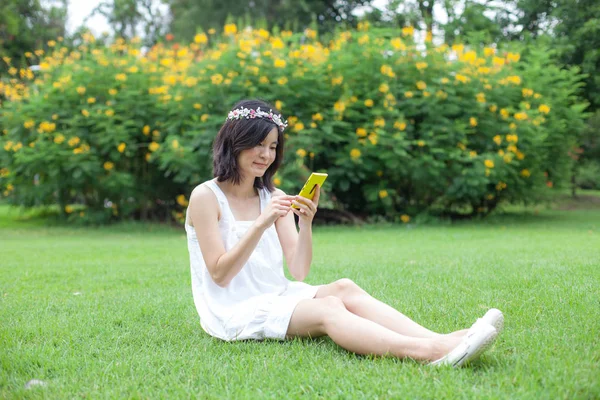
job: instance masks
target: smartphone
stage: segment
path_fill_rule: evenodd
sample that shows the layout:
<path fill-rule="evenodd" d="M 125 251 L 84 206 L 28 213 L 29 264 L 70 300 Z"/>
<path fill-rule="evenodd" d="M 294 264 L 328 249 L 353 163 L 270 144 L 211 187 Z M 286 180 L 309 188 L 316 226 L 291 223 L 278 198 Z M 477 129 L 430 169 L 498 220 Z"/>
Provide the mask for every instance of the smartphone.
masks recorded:
<path fill-rule="evenodd" d="M 301 190 L 299 196 L 312 200 L 316 192 L 316 185 L 322 186 L 328 175 L 327 173 L 317 173 L 313 172 L 308 179 Z M 293 208 L 299 209 L 299 207 L 295 205 L 292 205 Z"/>

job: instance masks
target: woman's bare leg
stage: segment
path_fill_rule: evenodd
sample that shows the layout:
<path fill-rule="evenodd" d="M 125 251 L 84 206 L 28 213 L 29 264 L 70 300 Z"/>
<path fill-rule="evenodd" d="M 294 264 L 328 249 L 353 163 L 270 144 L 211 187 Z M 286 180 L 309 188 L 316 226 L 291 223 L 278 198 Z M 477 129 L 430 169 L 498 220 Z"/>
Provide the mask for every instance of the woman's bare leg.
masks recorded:
<path fill-rule="evenodd" d="M 365 291 L 349 279 L 341 279 L 330 284 L 320 287 L 316 294 L 315 298 L 321 298 L 329 296 L 333 296 L 341 299 L 348 311 L 361 317 L 367 319 L 395 332 L 406 336 L 422 338 L 430 338 L 444 336 L 432 331 L 420 325 L 392 307 L 378 300 L 371 296 Z M 468 331 L 466 329 L 451 333 L 450 335 L 461 337 Z"/>
<path fill-rule="evenodd" d="M 287 333 L 288 338 L 299 336 L 304 337 L 314 337 L 327 335 L 337 344 L 345 349 L 358 354 L 391 355 L 400 358 L 409 357 L 416 360 L 431 361 L 441 358 L 448 353 L 460 343 L 461 338 L 452 336 L 438 336 L 430 338 L 421 338 L 404 336 L 350 312 L 346 309 L 343 302 L 337 297 L 329 296 L 323 298 L 302 300 L 295 309 L 290 322 Z"/>

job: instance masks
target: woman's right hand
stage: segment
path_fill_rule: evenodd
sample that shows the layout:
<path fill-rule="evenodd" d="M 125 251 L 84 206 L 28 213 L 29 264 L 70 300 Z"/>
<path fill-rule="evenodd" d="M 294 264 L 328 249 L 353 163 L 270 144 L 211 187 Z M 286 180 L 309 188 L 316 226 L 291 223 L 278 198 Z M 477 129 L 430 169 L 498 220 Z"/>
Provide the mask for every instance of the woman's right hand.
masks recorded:
<path fill-rule="evenodd" d="M 291 208 L 292 200 L 294 200 L 296 196 L 285 195 L 280 196 L 273 196 L 256 221 L 258 226 L 266 230 L 279 218 L 284 217 L 287 215 Z"/>

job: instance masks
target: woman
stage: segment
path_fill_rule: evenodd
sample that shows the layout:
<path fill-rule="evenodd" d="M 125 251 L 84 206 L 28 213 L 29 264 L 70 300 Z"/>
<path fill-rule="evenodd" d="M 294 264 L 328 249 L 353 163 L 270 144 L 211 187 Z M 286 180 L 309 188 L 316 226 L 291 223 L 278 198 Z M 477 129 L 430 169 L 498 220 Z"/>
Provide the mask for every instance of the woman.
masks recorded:
<path fill-rule="evenodd" d="M 193 297 L 204 331 L 225 341 L 272 338 L 282 340 L 297 337 L 314 337 L 326 335 L 343 348 L 359 354 L 387 355 L 458 366 L 474 359 L 494 341 L 503 323 L 503 315 L 493 308 L 469 329 L 442 335 L 425 328 L 391 307 L 374 298 L 349 279 L 341 279 L 329 284 L 314 286 L 302 282 L 309 273 L 312 257 L 312 223 L 319 203 L 320 187 L 312 201 L 298 196 L 288 195 L 274 186 L 271 180 L 282 162 L 284 142 L 283 131 L 287 125 L 268 103 L 257 100 L 244 100 L 235 105 L 219 132 L 213 147 L 213 179 L 198 186 L 192 192 L 186 218 L 186 228 L 191 265 Z M 296 281 L 287 280 L 283 271 L 283 256 L 285 256 L 289 271 Z M 298 215 L 298 229 L 293 215 Z"/>

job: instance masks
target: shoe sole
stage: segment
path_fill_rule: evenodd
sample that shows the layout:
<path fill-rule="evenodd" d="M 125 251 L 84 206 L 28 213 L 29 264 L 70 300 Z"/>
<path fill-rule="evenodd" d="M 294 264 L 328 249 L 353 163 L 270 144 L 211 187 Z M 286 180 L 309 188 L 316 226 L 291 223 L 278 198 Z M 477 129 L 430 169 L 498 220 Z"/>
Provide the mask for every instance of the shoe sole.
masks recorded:
<path fill-rule="evenodd" d="M 461 366 L 465 365 L 477 359 L 479 356 L 490 348 L 498 336 L 498 332 L 494 329 L 493 331 L 490 331 L 475 352 L 469 355 L 468 353 L 463 357 L 453 363 L 453 367 Z"/>

